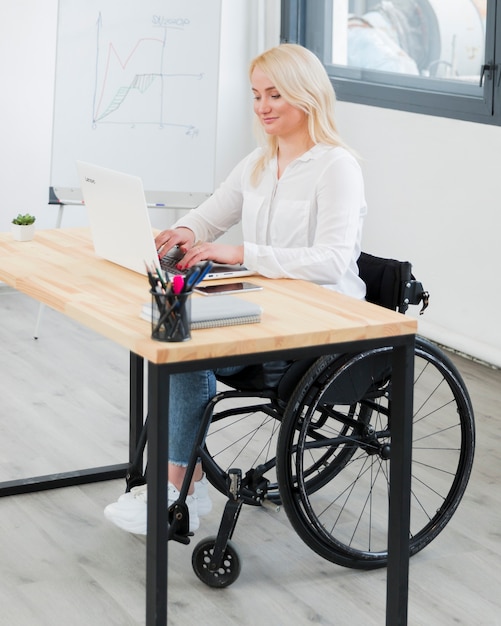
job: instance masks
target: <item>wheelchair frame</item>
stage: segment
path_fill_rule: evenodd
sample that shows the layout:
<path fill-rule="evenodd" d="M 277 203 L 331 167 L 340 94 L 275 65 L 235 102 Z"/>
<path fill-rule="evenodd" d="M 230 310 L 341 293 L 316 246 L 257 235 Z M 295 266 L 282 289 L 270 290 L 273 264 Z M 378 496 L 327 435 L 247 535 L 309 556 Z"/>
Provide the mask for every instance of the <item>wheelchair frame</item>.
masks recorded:
<path fill-rule="evenodd" d="M 236 387 L 218 393 L 207 405 L 179 498 L 169 511 L 169 538 L 186 544 L 190 542 L 188 510 L 185 501 L 195 466 L 200 458 L 210 483 L 228 498 L 216 536 L 203 539 L 193 548 L 192 563 L 195 574 L 211 587 L 227 587 L 238 578 L 241 568 L 240 558 L 232 539 L 243 504 L 259 506 L 269 502 L 276 506 L 283 505 L 292 525 L 303 541 L 323 558 L 343 566 L 368 569 L 387 565 L 387 545 L 388 474 L 386 464 L 391 455 L 391 348 L 378 348 L 352 355 L 319 356 L 297 379 L 291 397 L 281 397 L 280 388 L 265 390 L 238 390 L 242 378 L 221 381 Z M 435 483 L 429 486 L 422 477 L 414 475 L 413 486 L 415 529 L 411 529 L 409 545 L 411 556 L 425 547 L 441 532 L 453 515 L 465 491 L 473 464 L 475 433 L 473 409 L 465 384 L 455 366 L 441 350 L 423 338 L 417 337 L 415 352 L 417 367 L 414 390 L 415 402 L 414 420 L 413 475 L 424 467 Z M 362 253 L 359 262 L 360 275 L 367 284 L 367 301 L 405 313 L 409 305 L 422 305 L 421 314 L 428 305 L 429 295 L 412 274 L 412 264 Z M 251 415 L 272 431 L 270 440 L 262 444 L 268 455 L 245 471 L 231 460 L 224 466 L 211 442 L 212 432 L 235 418 L 234 426 L 245 450 L 247 442 L 241 432 L 241 420 L 250 421 Z M 142 471 L 146 432 L 146 424 L 140 436 L 136 455 L 127 477 L 127 489 L 145 482 L 146 472 Z M 366 515 L 369 499 L 378 505 L 378 528 L 372 526 L 373 511 Z M 421 397 L 421 386 L 436 389 L 429 397 Z M 226 409 L 218 408 L 228 400 L 233 405 Z M 261 429 L 250 425 L 253 437 Z M 437 466 L 436 453 L 438 448 L 441 459 Z M 433 439 L 433 446 L 421 443 Z"/>

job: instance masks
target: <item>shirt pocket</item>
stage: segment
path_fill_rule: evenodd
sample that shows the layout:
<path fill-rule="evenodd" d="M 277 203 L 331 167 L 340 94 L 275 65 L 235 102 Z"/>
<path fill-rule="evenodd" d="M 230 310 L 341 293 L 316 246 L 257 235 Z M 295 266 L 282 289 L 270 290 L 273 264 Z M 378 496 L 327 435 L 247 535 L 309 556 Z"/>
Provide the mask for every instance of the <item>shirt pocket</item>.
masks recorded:
<path fill-rule="evenodd" d="M 277 203 L 273 210 L 269 229 L 270 245 L 280 247 L 294 247 L 307 246 L 309 239 L 311 208 L 311 202 L 307 200 L 294 201 L 288 200 L 282 200 Z"/>
<path fill-rule="evenodd" d="M 246 192 L 244 195 L 242 209 L 242 229 L 244 240 L 255 243 L 259 243 L 262 238 L 259 225 L 267 221 L 268 217 L 265 213 L 265 197 L 261 195 Z"/>

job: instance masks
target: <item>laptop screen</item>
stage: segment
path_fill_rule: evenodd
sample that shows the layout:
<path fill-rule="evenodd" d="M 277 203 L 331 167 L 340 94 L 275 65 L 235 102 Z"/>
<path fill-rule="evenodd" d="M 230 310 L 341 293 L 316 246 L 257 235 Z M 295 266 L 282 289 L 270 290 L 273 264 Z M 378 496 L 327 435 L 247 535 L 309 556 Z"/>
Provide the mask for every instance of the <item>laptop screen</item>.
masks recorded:
<path fill-rule="evenodd" d="M 95 251 L 97 255 L 107 260 L 142 274 L 146 273 L 145 264 L 158 266 L 159 262 L 148 209 L 141 178 L 78 160 L 77 165 L 84 201 L 87 209 Z M 254 273 L 243 266 L 222 265 L 215 263 L 204 280 L 211 279 L 248 276 Z M 183 273 L 176 269 L 174 264 L 169 273 Z M 172 257 L 174 249 L 165 256 Z M 176 262 L 181 257 L 177 255 Z"/>

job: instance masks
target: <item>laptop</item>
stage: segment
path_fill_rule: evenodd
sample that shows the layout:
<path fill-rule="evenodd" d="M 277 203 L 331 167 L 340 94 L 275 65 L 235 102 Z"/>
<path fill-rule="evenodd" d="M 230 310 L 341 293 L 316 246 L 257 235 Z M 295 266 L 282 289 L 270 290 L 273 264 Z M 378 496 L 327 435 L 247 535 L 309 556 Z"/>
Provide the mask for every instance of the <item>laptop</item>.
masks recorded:
<path fill-rule="evenodd" d="M 160 261 L 156 249 L 145 195 L 141 178 L 85 162 L 77 161 L 77 166 L 84 203 L 87 209 L 95 252 L 97 256 L 139 273 L 146 274 L 145 263 L 162 267 L 171 274 L 184 274 L 174 266 L 182 256 L 178 248 L 172 248 Z M 255 273 L 241 265 L 227 265 L 214 263 L 211 271 L 206 274 L 204 280 L 228 278 L 237 278 L 251 275 Z"/>

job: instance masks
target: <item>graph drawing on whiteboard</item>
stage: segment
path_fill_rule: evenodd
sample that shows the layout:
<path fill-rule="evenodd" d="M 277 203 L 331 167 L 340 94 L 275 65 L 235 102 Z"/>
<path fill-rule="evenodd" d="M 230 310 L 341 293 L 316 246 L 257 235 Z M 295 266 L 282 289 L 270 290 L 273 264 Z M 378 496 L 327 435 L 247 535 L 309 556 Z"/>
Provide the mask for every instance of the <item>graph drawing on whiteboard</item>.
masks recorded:
<path fill-rule="evenodd" d="M 218 100 L 219 62 L 220 0 L 144 0 L 140 3 L 124 3 L 117 0 L 60 0 L 54 112 L 51 182 L 58 198 L 79 188 L 75 162 L 82 160 L 141 176 L 150 202 L 166 202 L 165 193 L 180 192 L 196 196 L 199 201 L 213 192 Z"/>
<path fill-rule="evenodd" d="M 109 41 L 103 50 L 102 23 L 102 16 L 100 12 L 96 25 L 96 73 L 93 118 L 94 127 L 101 123 L 124 124 L 157 124 L 162 128 L 167 125 L 182 129 L 188 135 L 194 136 L 199 132 L 195 124 L 170 121 L 168 107 L 173 92 L 188 81 L 204 80 L 204 73 L 182 73 L 169 72 L 164 69 L 168 65 L 169 43 L 169 30 L 187 30 L 191 24 L 188 18 L 166 19 L 154 14 L 152 18 L 152 27 L 156 32 L 150 37 L 144 37 L 135 42 L 131 50 L 122 55 L 113 41 Z M 174 48 L 169 54 L 175 54 Z"/>

